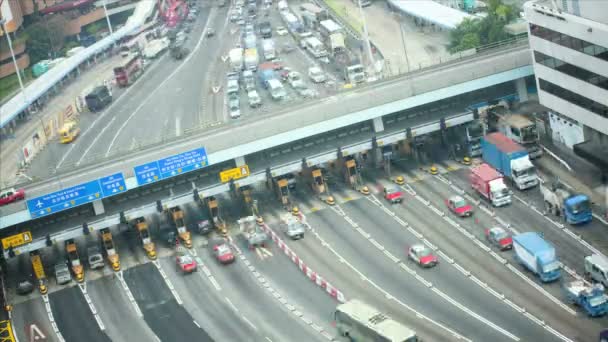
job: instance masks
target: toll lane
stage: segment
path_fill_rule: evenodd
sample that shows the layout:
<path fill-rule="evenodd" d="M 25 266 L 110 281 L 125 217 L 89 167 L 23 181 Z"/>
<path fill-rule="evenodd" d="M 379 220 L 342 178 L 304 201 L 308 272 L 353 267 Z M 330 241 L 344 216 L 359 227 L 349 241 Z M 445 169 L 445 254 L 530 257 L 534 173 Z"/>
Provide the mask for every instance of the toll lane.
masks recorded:
<path fill-rule="evenodd" d="M 261 335 L 269 337 L 273 341 L 323 341 L 326 340 L 292 312 L 268 291 L 260 281 L 246 265 L 244 261 L 238 257 L 234 263 L 227 265 L 222 265 L 211 256 L 211 246 L 198 249 L 199 255 L 222 288 L 222 292 L 238 309 L 240 313 L 250 321 L 252 327 Z"/>
<path fill-rule="evenodd" d="M 261 273 L 282 295 L 287 297 L 291 302 L 290 304 L 295 306 L 317 324 L 322 326 L 326 331 L 332 331 L 333 329 L 330 324 L 330 317 L 338 302 L 334 299 L 322 288 L 313 283 L 274 242 L 269 242 L 265 248 L 258 248 L 254 251 L 248 250 L 245 238 L 241 238 L 236 240 L 244 254 L 246 254 L 249 261 L 253 264 L 257 271 Z M 278 224 L 269 223 L 269 225 L 285 242 L 289 239 L 281 232 Z M 266 215 L 267 219 L 271 219 L 269 215 Z M 304 238 L 313 238 L 311 235 Z M 302 240 L 292 242 L 297 243 Z"/>
<path fill-rule="evenodd" d="M 556 340 L 555 336 L 551 335 L 540 326 L 523 316 L 513 308 L 494 296 L 476 283 L 468 276 L 464 274 L 442 257 L 439 266 L 427 271 L 420 271 L 422 276 L 440 290 L 464 305 L 469 309 L 504 329 L 513 333 L 523 340 L 540 340 L 547 341 Z M 348 215 L 387 250 L 402 260 L 406 260 L 407 249 L 414 244 L 423 243 L 405 228 L 398 223 L 369 200 L 359 200 L 349 202 L 343 206 Z M 432 213 L 421 208 L 408 207 L 418 201 L 408 199 L 405 206 L 395 205 L 389 209 L 405 208 L 398 212 L 418 233 L 422 234 L 435 246 L 443 245 L 446 240 L 453 244 L 462 243 L 459 247 L 463 249 L 474 248 L 472 242 L 460 241 L 447 236 L 441 236 L 442 231 L 451 229 L 447 224 L 438 220 L 434 223 L 428 219 Z M 459 253 L 453 253 L 443 250 L 466 270 L 485 281 L 485 273 L 477 271 L 479 261 L 472 263 L 463 263 Z M 412 262 L 407 262 L 409 267 L 418 270 L 419 266 Z M 477 260 L 483 260 L 489 256 L 482 256 Z M 499 271 L 503 270 L 496 265 Z"/>
<path fill-rule="evenodd" d="M 64 289 L 50 294 L 49 297 L 52 312 L 59 329 L 66 341 L 109 342 L 111 340 L 105 332 L 101 330 L 78 286 Z"/>
<path fill-rule="evenodd" d="M 584 274 L 583 263 L 584 257 L 593 253 L 590 250 L 575 239 L 553 224 L 542 215 L 532 210 L 529 205 L 513 198 L 512 204 L 508 206 L 493 209 L 497 215 L 509 223 L 519 232 L 524 232 L 533 231 L 542 232 L 547 240 L 554 244 L 559 260 L 569 267 L 574 269 L 580 275 Z M 465 186 L 464 181 L 467 176 L 466 170 L 459 171 L 449 175 L 449 179 L 452 180 L 462 188 Z M 565 226 L 572 231 L 584 230 L 584 227 Z M 479 198 L 477 194 L 473 194 L 475 198 Z M 542 212 L 542 207 L 536 207 Z M 536 188 L 529 191 L 538 191 Z"/>
<path fill-rule="evenodd" d="M 316 215 L 307 217 L 312 227 L 319 226 L 318 231 L 342 256 L 392 295 L 409 304 L 419 311 L 442 323 L 447 324 L 461 334 L 476 340 L 485 341 L 507 341 L 512 339 L 506 336 L 467 314 L 419 282 L 412 276 L 389 259 L 356 231 L 340 216 L 331 210 L 322 210 Z"/>
<path fill-rule="evenodd" d="M 14 304 L 11 318 L 13 331 L 19 341 L 29 341 L 33 339 L 37 336 L 41 337 L 38 331 L 45 337 L 47 342 L 60 342 L 51 325 L 42 297 L 38 297 L 18 304 Z"/>
<path fill-rule="evenodd" d="M 164 281 L 159 272 L 151 262 L 137 267 L 129 269 L 124 273 L 125 279 L 132 291 L 134 297 L 142 311 L 145 321 L 152 330 L 161 341 L 194 341 L 209 342 L 213 341 L 206 332 L 197 325 L 193 319 L 183 307 L 179 305 Z"/>
<path fill-rule="evenodd" d="M 600 320 L 591 320 L 585 319 L 585 314 L 575 308 L 567 305 L 559 284 L 543 284 L 532 274 L 528 272 L 515 260 L 513 251 L 500 252 L 492 246 L 487 245 L 509 263 L 504 265 L 477 246 L 463 234 L 447 224 L 442 218 L 410 195 L 406 194 L 406 202 L 398 212 L 409 212 L 407 218 L 411 223 L 421 227 L 425 234 L 443 250 L 465 266 L 470 268 L 476 276 L 493 288 L 527 310 L 570 338 L 580 339 L 589 338 L 591 331 L 599 331 L 601 327 Z M 420 182 L 416 182 L 410 185 L 418 195 L 429 201 L 436 207 L 447 213 L 443 199 L 453 194 L 447 185 L 433 177 L 429 177 Z M 496 221 L 481 209 L 475 207 L 473 217 L 463 219 L 447 214 L 485 245 L 484 229 L 499 225 Z M 427 224 L 429 216 L 435 216 L 437 224 Z M 579 317 L 574 316 L 577 310 Z"/>
<path fill-rule="evenodd" d="M 96 305 L 99 314 L 106 327 L 106 332 L 112 341 L 121 341 L 144 342 L 153 341 L 157 338 L 154 333 L 138 313 L 137 310 L 130 301 L 125 291 L 119 282 L 118 277 L 115 276 L 111 277 L 104 277 L 87 283 L 87 291 Z"/>
<path fill-rule="evenodd" d="M 264 337 L 259 334 L 245 322 L 231 306 L 222 293 L 214 288 L 204 274 L 200 264 L 196 274 L 182 274 L 175 266 L 175 261 L 172 257 L 160 258 L 161 264 L 173 283 L 177 292 L 183 300 L 184 307 L 196 322 L 216 341 L 263 341 Z"/>

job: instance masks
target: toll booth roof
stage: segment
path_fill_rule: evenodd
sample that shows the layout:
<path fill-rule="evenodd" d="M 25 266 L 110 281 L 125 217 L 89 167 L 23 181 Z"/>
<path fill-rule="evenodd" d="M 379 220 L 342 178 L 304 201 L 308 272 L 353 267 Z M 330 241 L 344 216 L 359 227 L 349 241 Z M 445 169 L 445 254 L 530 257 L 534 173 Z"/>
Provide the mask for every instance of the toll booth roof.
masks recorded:
<path fill-rule="evenodd" d="M 608 145 L 602 145 L 596 142 L 592 141 L 586 141 L 581 143 L 573 145 L 573 149 L 576 154 L 586 160 L 595 165 L 603 172 L 608 172 Z"/>

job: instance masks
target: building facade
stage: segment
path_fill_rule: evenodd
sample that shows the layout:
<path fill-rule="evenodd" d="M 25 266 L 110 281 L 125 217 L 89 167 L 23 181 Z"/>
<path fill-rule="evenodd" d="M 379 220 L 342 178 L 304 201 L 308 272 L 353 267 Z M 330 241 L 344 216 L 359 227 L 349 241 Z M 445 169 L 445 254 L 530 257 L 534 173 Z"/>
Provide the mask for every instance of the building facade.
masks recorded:
<path fill-rule="evenodd" d="M 530 47 L 533 55 L 535 75 L 540 103 L 551 110 L 550 115 L 552 122 L 553 138 L 569 147 L 587 141 L 595 145 L 608 146 L 608 1 L 602 0 L 539 0 L 527 2 L 524 6 L 525 16 L 528 22 Z"/>

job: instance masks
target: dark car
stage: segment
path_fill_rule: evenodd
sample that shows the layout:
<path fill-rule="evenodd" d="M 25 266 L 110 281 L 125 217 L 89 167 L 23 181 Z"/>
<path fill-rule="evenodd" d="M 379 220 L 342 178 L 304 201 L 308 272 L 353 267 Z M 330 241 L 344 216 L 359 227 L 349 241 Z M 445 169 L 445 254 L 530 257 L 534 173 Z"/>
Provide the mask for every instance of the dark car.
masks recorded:
<path fill-rule="evenodd" d="M 167 226 L 163 226 L 165 227 L 161 227 L 160 231 L 161 239 L 168 247 L 174 247 L 176 243 L 177 238 L 178 238 L 177 232 L 173 227 Z"/>
<path fill-rule="evenodd" d="M 17 294 L 20 295 L 27 295 L 34 291 L 34 284 L 31 280 L 27 279 L 22 279 L 22 280 L 18 282 L 16 289 Z"/>
<path fill-rule="evenodd" d="M 272 27 L 270 23 L 271 22 L 265 21 L 258 25 L 260 33 L 263 38 L 271 38 L 272 36 Z"/>

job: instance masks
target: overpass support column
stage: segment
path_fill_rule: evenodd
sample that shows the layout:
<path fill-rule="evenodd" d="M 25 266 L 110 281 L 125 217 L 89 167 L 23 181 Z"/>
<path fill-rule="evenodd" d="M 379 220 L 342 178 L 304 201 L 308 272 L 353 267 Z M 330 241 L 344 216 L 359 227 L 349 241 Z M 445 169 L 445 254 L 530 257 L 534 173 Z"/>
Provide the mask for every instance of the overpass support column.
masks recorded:
<path fill-rule="evenodd" d="M 382 147 L 378 147 L 374 141 L 373 148 L 374 163 L 377 169 L 383 167 L 384 163 L 383 162 L 383 158 Z M 384 125 L 382 119 L 382 117 L 378 117 L 374 119 L 373 120 L 373 126 L 374 132 L 378 133 L 384 131 Z"/>
<path fill-rule="evenodd" d="M 242 156 L 240 157 L 235 158 L 235 163 L 237 167 L 241 166 L 246 165 L 245 159 L 246 158 Z"/>
<path fill-rule="evenodd" d="M 97 216 L 105 213 L 105 209 L 102 200 L 97 200 L 93 202 L 93 207 L 95 215 L 97 215 Z"/>
<path fill-rule="evenodd" d="M 515 83 L 518 96 L 519 96 L 520 102 L 525 102 L 529 100 L 528 95 L 526 83 L 524 78 L 519 78 L 514 81 Z"/>

